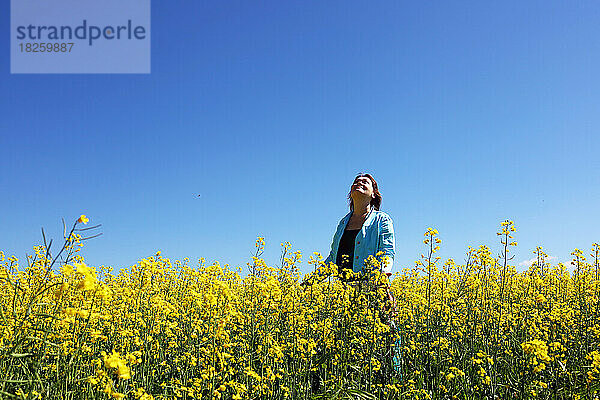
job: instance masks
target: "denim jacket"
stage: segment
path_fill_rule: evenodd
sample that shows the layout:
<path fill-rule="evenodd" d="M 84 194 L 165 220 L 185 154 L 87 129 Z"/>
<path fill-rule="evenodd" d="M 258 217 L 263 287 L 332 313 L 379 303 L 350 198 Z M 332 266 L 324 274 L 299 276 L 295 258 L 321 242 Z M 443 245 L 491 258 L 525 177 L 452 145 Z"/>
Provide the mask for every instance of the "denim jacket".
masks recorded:
<path fill-rule="evenodd" d="M 361 271 L 365 261 L 369 255 L 375 256 L 380 251 L 384 252 L 383 256 L 389 257 L 387 263 L 382 263 L 384 273 L 391 274 L 392 266 L 395 253 L 395 243 L 393 225 L 391 217 L 384 212 L 376 210 L 372 208 L 367 217 L 361 229 L 356 236 L 355 241 L 353 267 L 353 271 L 357 272 Z M 325 264 L 329 266 L 329 262 L 336 263 L 339 243 L 343 233 L 352 214 L 350 211 L 339 223 L 333 238 L 329 255 L 325 260 Z M 381 255 L 378 259 L 382 261 Z"/>

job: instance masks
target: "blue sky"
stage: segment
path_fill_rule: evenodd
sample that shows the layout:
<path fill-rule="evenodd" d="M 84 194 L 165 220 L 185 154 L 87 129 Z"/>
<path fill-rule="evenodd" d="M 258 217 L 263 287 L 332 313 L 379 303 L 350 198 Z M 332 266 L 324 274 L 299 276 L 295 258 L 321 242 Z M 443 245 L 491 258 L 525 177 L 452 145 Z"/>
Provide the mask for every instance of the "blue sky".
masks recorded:
<path fill-rule="evenodd" d="M 308 271 L 307 258 L 316 250 L 327 256 L 336 224 L 347 212 L 346 194 L 357 172 L 370 172 L 378 180 L 383 197 L 382 209 L 394 219 L 397 253 L 394 268 L 411 267 L 424 250 L 423 235 L 428 226 L 438 228 L 442 241 L 441 257 L 463 262 L 467 246 L 489 245 L 496 255 L 500 248 L 496 232 L 504 219 L 515 220 L 517 245 L 514 265 L 533 257 L 531 253 L 539 244 L 557 261 L 568 261 L 574 247 L 588 251 L 600 238 L 598 130 L 600 126 L 600 5 L 596 2 L 510 1 L 487 5 L 481 2 L 402 2 L 314 1 L 214 2 L 152 2 L 152 72 L 148 75 L 11 75 L 9 57 L 9 1 L 0 4 L 0 53 L 5 55 L 0 64 L 0 249 L 21 258 L 40 242 L 40 227 L 57 240 L 62 234 L 61 218 L 74 221 L 81 213 L 102 226 L 103 236 L 87 242 L 83 255 L 90 264 L 126 267 L 160 249 L 170 259 L 190 258 L 246 266 L 258 235 L 266 238 L 265 258 L 270 265 L 278 263 L 281 242 L 288 241 L 304 255 L 303 271 Z"/>

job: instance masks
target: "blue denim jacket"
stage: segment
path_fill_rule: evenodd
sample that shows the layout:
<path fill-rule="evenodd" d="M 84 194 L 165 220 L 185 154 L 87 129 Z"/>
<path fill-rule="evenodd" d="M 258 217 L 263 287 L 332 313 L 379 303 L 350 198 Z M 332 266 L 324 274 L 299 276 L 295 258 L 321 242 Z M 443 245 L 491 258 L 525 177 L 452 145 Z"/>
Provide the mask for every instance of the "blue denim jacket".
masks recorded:
<path fill-rule="evenodd" d="M 387 263 L 382 263 L 383 267 L 382 270 L 386 273 L 391 273 L 392 265 L 395 254 L 395 243 L 393 225 L 391 217 L 384 212 L 376 210 L 372 208 L 356 237 L 355 242 L 353 266 L 353 271 L 357 272 L 361 271 L 365 261 L 369 255 L 375 256 L 380 250 L 385 253 L 377 259 L 381 261 L 383 256 L 389 257 Z M 325 260 L 325 264 L 329 266 L 329 262 L 335 263 L 337 259 L 337 253 L 340 240 L 352 213 L 350 211 L 339 223 L 333 238 L 329 255 Z"/>

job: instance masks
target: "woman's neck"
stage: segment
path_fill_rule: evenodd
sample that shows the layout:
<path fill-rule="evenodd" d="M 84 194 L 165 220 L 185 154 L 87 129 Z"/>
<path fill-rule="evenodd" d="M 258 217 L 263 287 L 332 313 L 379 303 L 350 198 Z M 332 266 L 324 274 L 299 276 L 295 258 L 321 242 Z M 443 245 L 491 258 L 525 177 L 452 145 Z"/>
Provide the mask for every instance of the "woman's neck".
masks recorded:
<path fill-rule="evenodd" d="M 370 202 L 360 203 L 357 204 L 356 200 L 353 204 L 353 215 L 356 216 L 365 216 L 369 213 L 371 209 Z"/>

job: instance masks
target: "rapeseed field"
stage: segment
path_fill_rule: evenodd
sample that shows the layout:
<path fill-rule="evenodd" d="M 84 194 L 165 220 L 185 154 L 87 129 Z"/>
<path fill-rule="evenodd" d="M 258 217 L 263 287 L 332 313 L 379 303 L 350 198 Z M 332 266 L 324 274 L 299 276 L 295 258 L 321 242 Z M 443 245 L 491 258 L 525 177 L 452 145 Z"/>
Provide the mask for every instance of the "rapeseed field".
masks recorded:
<path fill-rule="evenodd" d="M 442 265 L 436 254 L 442 244 L 436 229 L 428 229 L 423 238 L 425 250 L 416 264 L 395 274 L 390 281 L 378 272 L 379 260 L 371 256 L 362 274 L 345 273 L 339 277 L 335 265 L 325 266 L 319 253 L 312 254 L 308 262 L 315 271 L 303 277 L 299 271 L 302 255 L 283 242 L 281 263 L 269 267 L 261 257 L 265 243 L 260 237 L 247 273 L 216 263 L 209 265 L 202 259 L 193 267 L 188 259 L 174 262 L 158 253 L 114 274 L 108 268 L 87 266 L 80 252 L 87 234 L 94 236 L 84 215 L 65 234 L 64 247 L 53 256 L 50 245 L 41 245 L 23 262 L 0 251 L 0 399 L 500 399 L 598 399 L 600 387 L 600 246 L 594 242 L 588 257 L 575 248 L 571 266 L 551 265 L 541 246 L 534 250 L 536 261 L 526 271 L 517 271 L 511 260 L 515 228 L 512 221 L 502 221 L 498 234 L 502 251 L 494 258 L 489 247 L 469 248 L 462 265 L 450 259 Z"/>

